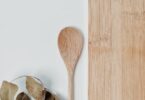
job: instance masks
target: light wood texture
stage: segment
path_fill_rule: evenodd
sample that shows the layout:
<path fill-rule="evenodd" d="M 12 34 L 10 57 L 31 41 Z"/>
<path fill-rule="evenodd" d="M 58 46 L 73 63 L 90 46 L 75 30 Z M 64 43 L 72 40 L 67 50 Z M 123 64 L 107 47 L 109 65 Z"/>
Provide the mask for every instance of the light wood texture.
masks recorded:
<path fill-rule="evenodd" d="M 89 0 L 89 100 L 145 100 L 145 0 Z"/>
<path fill-rule="evenodd" d="M 70 27 L 66 27 L 68 28 L 64 28 L 60 33 L 58 40 L 58 44 L 61 55 L 66 65 L 68 72 L 68 84 L 69 82 L 68 92 L 69 96 L 68 94 L 68 100 L 74 100 L 74 76 L 75 68 L 81 54 L 83 46 L 83 37 L 79 30 L 75 29 L 77 28 Z"/>

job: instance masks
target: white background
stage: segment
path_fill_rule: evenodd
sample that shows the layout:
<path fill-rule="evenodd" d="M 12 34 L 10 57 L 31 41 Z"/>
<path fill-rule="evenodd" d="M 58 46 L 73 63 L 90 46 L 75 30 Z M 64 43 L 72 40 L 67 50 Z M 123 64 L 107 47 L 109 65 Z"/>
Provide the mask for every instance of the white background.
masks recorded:
<path fill-rule="evenodd" d="M 88 93 L 87 92 L 87 87 L 88 83 L 87 82 L 88 78 L 87 71 L 88 71 L 87 66 L 88 66 L 87 59 L 87 30 L 88 26 L 87 19 L 87 0 L 0 0 L 0 84 L 4 79 L 9 81 L 17 77 L 23 75 L 32 75 L 37 77 L 41 79 L 48 88 L 57 92 L 61 96 L 61 100 L 67 100 L 67 72 L 64 64 L 59 52 L 57 45 L 57 40 L 59 32 L 61 29 L 67 26 L 74 26 L 80 29 L 85 38 L 85 44 L 82 56 L 81 57 L 77 66 L 75 77 L 75 100 L 87 100 Z"/>

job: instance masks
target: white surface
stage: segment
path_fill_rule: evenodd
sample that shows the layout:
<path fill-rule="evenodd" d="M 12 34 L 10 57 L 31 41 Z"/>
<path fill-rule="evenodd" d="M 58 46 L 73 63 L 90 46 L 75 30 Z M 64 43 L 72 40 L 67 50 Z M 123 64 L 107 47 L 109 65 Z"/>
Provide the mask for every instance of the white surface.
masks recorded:
<path fill-rule="evenodd" d="M 75 77 L 75 100 L 87 100 L 87 69 L 88 64 L 87 61 L 87 30 L 88 26 L 87 21 L 87 0 L 0 0 L 0 84 L 4 80 L 11 80 L 18 76 L 23 75 L 32 75 L 36 76 L 42 80 L 48 88 L 55 91 L 62 96 L 62 100 L 67 100 L 67 74 L 65 66 L 61 57 L 58 50 L 57 43 L 57 39 L 59 31 L 66 26 L 74 26 L 78 28 L 83 32 L 85 39 L 85 46 L 80 60 L 77 67 Z"/>

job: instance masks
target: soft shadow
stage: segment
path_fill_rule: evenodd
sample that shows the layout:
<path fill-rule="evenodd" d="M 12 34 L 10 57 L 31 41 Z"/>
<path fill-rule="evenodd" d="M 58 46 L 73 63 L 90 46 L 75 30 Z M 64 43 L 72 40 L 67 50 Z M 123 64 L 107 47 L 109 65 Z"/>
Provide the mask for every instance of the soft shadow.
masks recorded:
<path fill-rule="evenodd" d="M 66 100 L 68 99 L 63 96 L 59 94 L 57 94 L 59 99 L 60 100 Z"/>

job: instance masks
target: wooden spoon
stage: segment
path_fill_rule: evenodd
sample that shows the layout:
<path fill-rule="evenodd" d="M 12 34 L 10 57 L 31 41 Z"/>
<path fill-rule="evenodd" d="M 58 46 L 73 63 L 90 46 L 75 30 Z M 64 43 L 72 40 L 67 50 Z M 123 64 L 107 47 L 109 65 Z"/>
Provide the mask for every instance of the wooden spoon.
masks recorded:
<path fill-rule="evenodd" d="M 68 89 L 69 95 L 69 99 L 67 100 L 74 100 L 74 76 L 75 68 L 81 54 L 83 46 L 83 37 L 81 33 L 78 29 L 71 27 L 67 27 L 63 29 L 60 33 L 58 39 L 58 45 L 60 52 L 61 55 L 64 61 L 64 62 L 66 65 L 68 72 L 68 79 L 69 77 L 68 81 L 69 85 Z"/>

